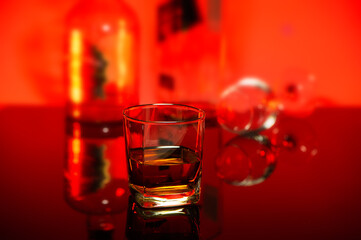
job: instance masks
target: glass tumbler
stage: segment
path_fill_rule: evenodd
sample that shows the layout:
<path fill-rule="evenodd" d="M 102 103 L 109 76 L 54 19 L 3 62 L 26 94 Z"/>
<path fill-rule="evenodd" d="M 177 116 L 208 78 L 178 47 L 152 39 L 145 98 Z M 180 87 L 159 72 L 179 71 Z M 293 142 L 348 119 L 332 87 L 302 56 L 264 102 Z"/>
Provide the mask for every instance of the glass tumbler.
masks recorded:
<path fill-rule="evenodd" d="M 179 206 L 197 203 L 200 198 L 200 194 L 202 170 L 202 159 L 203 141 L 205 121 L 205 115 L 204 111 L 190 106 L 175 104 L 151 104 L 129 107 L 124 110 L 125 139 L 126 145 L 127 162 L 129 177 L 129 188 L 137 203 L 141 206 L 146 208 Z"/>

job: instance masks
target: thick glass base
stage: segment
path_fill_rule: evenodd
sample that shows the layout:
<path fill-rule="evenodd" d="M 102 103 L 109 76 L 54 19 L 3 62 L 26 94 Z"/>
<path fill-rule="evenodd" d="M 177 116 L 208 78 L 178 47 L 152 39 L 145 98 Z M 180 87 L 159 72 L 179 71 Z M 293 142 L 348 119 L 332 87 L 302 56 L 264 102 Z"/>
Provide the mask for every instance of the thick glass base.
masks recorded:
<path fill-rule="evenodd" d="M 130 197 L 128 207 L 127 220 L 126 235 L 128 240 L 151 239 L 166 239 L 189 240 L 200 240 L 200 210 L 199 206 L 193 204 L 193 205 L 165 208 L 156 208 L 148 209 L 140 207 L 136 202 L 135 204 L 133 197 Z"/>
<path fill-rule="evenodd" d="M 131 192 L 135 200 L 141 207 L 146 208 L 150 208 L 171 207 L 180 206 L 199 203 L 200 198 L 200 180 L 191 187 L 188 185 L 183 185 L 167 186 L 151 188 L 147 188 L 139 186 L 132 184 L 129 185 Z"/>

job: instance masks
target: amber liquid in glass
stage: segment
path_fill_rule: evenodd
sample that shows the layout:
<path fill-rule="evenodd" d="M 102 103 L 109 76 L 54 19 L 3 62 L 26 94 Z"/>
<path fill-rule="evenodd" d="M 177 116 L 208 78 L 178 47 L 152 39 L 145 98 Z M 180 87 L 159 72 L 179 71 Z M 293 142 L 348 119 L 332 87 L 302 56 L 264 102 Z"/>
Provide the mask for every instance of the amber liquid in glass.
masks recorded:
<path fill-rule="evenodd" d="M 131 149 L 128 157 L 129 165 L 129 178 L 130 188 L 134 195 L 138 203 L 145 207 L 169 206 L 184 205 L 198 202 L 199 196 L 201 173 L 201 162 L 198 154 L 194 151 L 188 148 L 180 146 L 160 146 L 152 148 L 141 148 Z"/>

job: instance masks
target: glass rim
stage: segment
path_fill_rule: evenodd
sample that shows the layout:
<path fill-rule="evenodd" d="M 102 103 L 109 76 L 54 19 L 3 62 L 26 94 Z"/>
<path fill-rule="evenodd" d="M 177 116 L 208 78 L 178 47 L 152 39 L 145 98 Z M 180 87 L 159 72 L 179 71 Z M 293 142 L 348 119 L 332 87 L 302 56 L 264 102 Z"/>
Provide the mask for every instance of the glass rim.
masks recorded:
<path fill-rule="evenodd" d="M 160 124 L 164 125 L 181 124 L 189 124 L 204 120 L 205 118 L 205 111 L 201 109 L 191 106 L 182 104 L 170 103 L 156 103 L 152 104 L 143 104 L 131 106 L 128 107 L 123 110 L 123 115 L 125 119 L 128 119 L 134 122 L 136 122 L 146 124 Z M 150 107 L 154 106 L 170 106 L 186 108 L 190 109 L 196 112 L 201 113 L 201 116 L 194 119 L 188 120 L 168 121 L 157 121 L 143 120 L 128 116 L 125 112 L 133 109 Z"/>

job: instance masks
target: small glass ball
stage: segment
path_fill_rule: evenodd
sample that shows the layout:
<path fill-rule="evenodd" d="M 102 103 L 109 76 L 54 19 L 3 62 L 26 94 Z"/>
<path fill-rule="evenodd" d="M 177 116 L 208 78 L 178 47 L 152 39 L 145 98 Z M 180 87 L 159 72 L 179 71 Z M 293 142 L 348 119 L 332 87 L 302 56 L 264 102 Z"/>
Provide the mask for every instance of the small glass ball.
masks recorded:
<path fill-rule="evenodd" d="M 243 78 L 223 91 L 221 95 L 220 100 L 217 106 L 217 119 L 221 126 L 227 130 L 239 134 L 248 133 L 270 128 L 275 122 L 278 112 L 278 106 L 271 88 L 263 81 L 257 78 Z"/>

